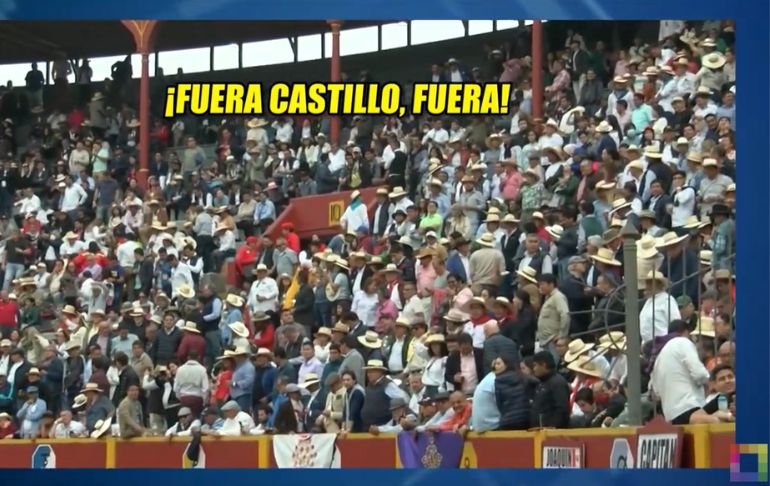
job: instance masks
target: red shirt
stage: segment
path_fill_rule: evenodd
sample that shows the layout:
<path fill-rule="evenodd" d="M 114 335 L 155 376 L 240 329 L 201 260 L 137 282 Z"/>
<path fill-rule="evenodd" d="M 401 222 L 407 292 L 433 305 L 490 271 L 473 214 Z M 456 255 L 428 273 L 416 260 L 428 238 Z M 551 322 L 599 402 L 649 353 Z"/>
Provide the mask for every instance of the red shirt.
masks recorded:
<path fill-rule="evenodd" d="M 179 363 L 183 363 L 187 361 L 189 353 L 193 349 L 197 350 L 199 358 L 201 361 L 206 354 L 206 342 L 204 337 L 198 334 L 188 331 L 184 331 L 177 352 L 177 359 Z"/>
<path fill-rule="evenodd" d="M 4 302 L 0 301 L 0 327 L 13 328 L 17 328 L 17 322 L 19 309 L 16 301 L 12 300 L 8 300 Z"/>
<path fill-rule="evenodd" d="M 229 394 L 229 390 L 230 382 L 232 378 L 233 370 L 223 370 L 217 377 L 217 381 L 213 396 L 215 400 L 220 401 L 226 400 Z"/>
<path fill-rule="evenodd" d="M 472 406 L 471 402 L 466 402 L 465 407 L 461 413 L 456 413 L 448 420 L 444 422 L 439 426 L 439 430 L 444 431 L 452 431 L 456 425 L 458 428 L 462 426 L 467 426 L 471 416 L 472 412 Z"/>
<path fill-rule="evenodd" d="M 67 122 L 70 128 L 74 130 L 80 128 L 82 124 L 85 119 L 85 116 L 83 112 L 77 109 L 70 112 L 67 118 Z"/>
<path fill-rule="evenodd" d="M 236 253 L 235 260 L 236 267 L 238 271 L 242 273 L 244 268 L 245 267 L 254 263 L 257 262 L 258 252 L 248 245 L 243 245 L 238 249 Z"/>
<path fill-rule="evenodd" d="M 261 332 L 260 336 L 254 338 L 253 342 L 256 347 L 263 347 L 272 350 L 274 345 L 274 328 L 272 323 L 267 323 Z"/>
<path fill-rule="evenodd" d="M 286 242 L 288 247 L 292 250 L 298 255 L 300 252 L 300 240 L 298 236 L 295 232 L 291 231 L 285 235 Z"/>

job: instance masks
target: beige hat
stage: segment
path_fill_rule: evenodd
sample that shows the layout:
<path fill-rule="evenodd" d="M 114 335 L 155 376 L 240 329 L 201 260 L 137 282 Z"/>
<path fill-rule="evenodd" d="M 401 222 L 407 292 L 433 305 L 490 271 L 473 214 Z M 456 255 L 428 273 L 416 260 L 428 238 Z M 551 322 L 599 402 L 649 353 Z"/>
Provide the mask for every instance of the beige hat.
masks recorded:
<path fill-rule="evenodd" d="M 104 390 L 100 389 L 98 384 L 93 382 L 88 382 L 84 387 L 84 388 L 80 390 L 80 393 L 93 392 L 102 393 L 103 391 Z"/>
<path fill-rule="evenodd" d="M 240 337 L 244 338 L 249 336 L 249 329 L 245 326 L 243 322 L 234 322 L 227 325 L 233 333 Z"/>
<path fill-rule="evenodd" d="M 255 356 L 272 356 L 272 353 L 270 349 L 263 347 L 259 347 L 261 348 L 258 348 L 256 353 Z"/>
<path fill-rule="evenodd" d="M 384 196 L 388 196 L 389 192 L 388 188 L 386 187 L 378 187 L 376 191 L 376 195 Z"/>
<path fill-rule="evenodd" d="M 197 334 L 200 334 L 200 331 L 199 331 L 196 323 L 191 321 L 185 321 L 184 326 L 183 325 L 182 330 L 190 332 Z"/>
<path fill-rule="evenodd" d="M 713 52 L 706 55 L 700 60 L 703 66 L 709 69 L 720 69 L 725 65 L 726 61 L 725 57 L 721 54 L 717 52 Z M 705 45 L 705 43 L 701 45 Z"/>
<path fill-rule="evenodd" d="M 490 210 L 490 212 L 487 216 L 484 222 L 487 223 L 500 223 L 501 221 L 499 214 L 499 210 L 498 212 L 491 212 Z"/>
<path fill-rule="evenodd" d="M 662 155 L 659 149 L 656 145 L 650 145 L 646 147 L 645 148 L 643 153 L 645 157 L 655 159 L 661 159 Z"/>
<path fill-rule="evenodd" d="M 685 240 L 688 236 L 687 234 L 680 236 L 675 233 L 676 232 L 671 231 L 666 233 L 660 238 L 656 244 L 657 248 L 664 248 L 675 245 Z"/>
<path fill-rule="evenodd" d="M 644 278 L 645 281 L 657 281 L 662 283 L 665 285 L 668 281 L 667 277 L 657 270 L 650 270 Z"/>
<path fill-rule="evenodd" d="M 188 285 L 184 285 L 180 286 L 178 290 L 178 295 L 182 297 L 182 298 L 189 299 L 193 298 L 195 296 L 195 292 L 193 288 Z"/>
<path fill-rule="evenodd" d="M 111 417 L 103 420 L 99 420 L 95 423 L 95 427 L 90 436 L 93 440 L 101 437 L 110 430 L 111 426 Z"/>
<path fill-rule="evenodd" d="M 730 183 L 732 184 L 728 184 L 725 190 L 726 193 L 732 193 L 736 192 L 736 184 L 734 183 Z"/>
<path fill-rule="evenodd" d="M 707 316 L 699 315 L 699 320 L 696 326 L 695 330 L 690 333 L 692 335 L 709 337 L 714 338 L 715 334 L 714 319 Z"/>
<path fill-rule="evenodd" d="M 424 344 L 429 346 L 430 345 L 436 343 L 445 343 L 446 341 L 445 336 L 442 334 L 430 334 L 425 340 Z"/>
<path fill-rule="evenodd" d="M 564 228 L 560 225 L 557 224 L 552 226 L 546 227 L 546 231 L 555 241 L 559 241 L 564 231 Z"/>
<path fill-rule="evenodd" d="M 475 241 L 480 245 L 489 248 L 494 248 L 496 239 L 492 233 L 485 233 L 478 239 Z"/>
<path fill-rule="evenodd" d="M 599 378 L 603 375 L 595 360 L 588 356 L 584 355 L 578 357 L 567 365 L 568 369 L 577 373 Z"/>
<path fill-rule="evenodd" d="M 453 307 L 443 318 L 447 321 L 457 323 L 463 323 L 468 321 L 469 317 L 466 313 L 459 310 Z"/>
<path fill-rule="evenodd" d="M 233 293 L 227 295 L 225 301 L 227 304 L 232 306 L 236 308 L 240 308 L 243 306 L 244 302 L 243 298 L 235 294 L 231 294 Z"/>
<path fill-rule="evenodd" d="M 613 253 L 610 249 L 606 248 L 599 248 L 596 254 L 589 257 L 594 260 L 608 265 L 615 266 L 622 266 L 621 262 L 615 259 Z"/>
<path fill-rule="evenodd" d="M 240 346 L 233 350 L 225 350 L 224 354 L 216 359 L 220 360 L 227 358 L 231 358 L 239 356 L 245 356 L 250 354 L 250 351 L 244 347 Z"/>
<path fill-rule="evenodd" d="M 691 214 L 685 221 L 682 227 L 686 229 L 698 229 L 702 228 L 706 226 L 703 222 L 701 222 L 697 216 Z"/>
<path fill-rule="evenodd" d="M 646 260 L 654 257 L 658 255 L 658 251 L 656 247 L 656 239 L 650 235 L 646 234 L 641 237 L 637 244 L 637 259 Z"/>
<path fill-rule="evenodd" d="M 395 324 L 397 326 L 403 327 L 409 329 L 411 329 L 412 323 L 406 316 L 402 315 L 396 319 Z"/>
<path fill-rule="evenodd" d="M 599 343 L 596 348 L 598 352 L 602 353 L 611 350 L 616 350 L 625 351 L 626 349 L 627 343 L 625 335 L 622 331 L 612 331 L 599 337 Z"/>
<path fill-rule="evenodd" d="M 247 127 L 250 128 L 258 128 L 267 125 L 268 123 L 265 119 L 261 118 L 253 118 L 247 122 Z"/>
<path fill-rule="evenodd" d="M 72 316 L 76 316 L 79 314 L 78 313 L 74 306 L 70 305 L 65 305 L 63 309 L 61 311 L 62 314 L 64 314 Z"/>
<path fill-rule="evenodd" d="M 263 263 L 259 264 L 255 267 L 255 272 L 259 272 L 264 271 L 264 272 L 268 271 L 268 268 L 266 264 L 261 264 Z M 330 256 L 332 256 L 331 254 Z"/>
<path fill-rule="evenodd" d="M 341 322 L 336 322 L 338 323 L 335 323 L 331 330 L 332 333 L 336 333 L 335 332 L 344 334 L 348 334 L 350 331 L 349 327 L 345 324 Z"/>
<path fill-rule="evenodd" d="M 614 189 L 618 186 L 615 182 L 607 181 L 601 181 L 597 183 L 596 182 L 595 189 L 598 190 L 609 190 Z"/>
<path fill-rule="evenodd" d="M 73 409 L 77 409 L 82 407 L 86 404 L 88 400 L 86 396 L 83 393 L 79 394 L 74 398 L 72 407 Z"/>
<path fill-rule="evenodd" d="M 351 194 L 350 196 L 350 200 L 353 200 L 360 197 L 361 195 L 361 194 L 359 190 L 354 190 Z"/>
<path fill-rule="evenodd" d="M 509 213 L 510 214 L 506 214 L 502 220 L 502 223 L 508 223 L 515 224 L 520 222 L 520 220 L 516 218 L 513 214 Z"/>
<path fill-rule="evenodd" d="M 374 331 L 369 330 L 363 335 L 357 338 L 359 342 L 364 346 L 371 349 L 380 349 L 383 343 L 378 334 Z"/>
<path fill-rule="evenodd" d="M 578 338 L 569 342 L 567 351 L 563 359 L 568 363 L 573 361 L 583 354 L 594 348 L 594 343 L 585 343 L 582 339 Z"/>
<path fill-rule="evenodd" d="M 599 123 L 595 129 L 595 131 L 596 131 L 600 133 L 609 133 L 613 130 L 612 126 L 606 121 L 604 120 Z M 621 81 L 625 83 L 625 80 Z"/>
<path fill-rule="evenodd" d="M 390 192 L 389 197 L 391 198 L 395 198 L 403 196 L 405 196 L 407 193 L 402 186 L 397 186 Z"/>
<path fill-rule="evenodd" d="M 712 256 L 713 254 L 711 250 L 701 250 L 699 253 L 699 258 L 701 265 L 707 266 L 711 266 Z"/>
<path fill-rule="evenodd" d="M 321 326 L 315 334 L 315 336 L 325 336 L 331 338 L 332 336 L 332 331 L 329 327 L 323 326 Z"/>
<path fill-rule="evenodd" d="M 610 212 L 615 212 L 620 210 L 626 208 L 630 207 L 632 203 L 624 198 L 620 197 L 612 201 L 612 211 Z"/>
<path fill-rule="evenodd" d="M 367 361 L 367 365 L 362 368 L 365 370 L 379 370 L 387 372 L 389 370 L 388 369 L 384 364 L 382 360 L 374 359 Z"/>
<path fill-rule="evenodd" d="M 704 158 L 702 162 L 702 166 L 703 168 L 710 167 L 718 167 L 718 162 L 716 159 L 710 158 Z"/>
<path fill-rule="evenodd" d="M 523 269 L 515 271 L 517 275 L 533 283 L 537 284 L 537 272 L 533 267 L 528 266 Z"/>
<path fill-rule="evenodd" d="M 543 213 L 539 211 L 534 211 L 531 217 L 533 219 L 539 219 L 543 221 L 545 220 Z"/>
<path fill-rule="evenodd" d="M 302 388 L 306 388 L 315 384 L 319 384 L 320 380 L 317 374 L 310 372 L 312 373 L 307 373 L 304 377 L 304 381 L 299 386 Z"/>

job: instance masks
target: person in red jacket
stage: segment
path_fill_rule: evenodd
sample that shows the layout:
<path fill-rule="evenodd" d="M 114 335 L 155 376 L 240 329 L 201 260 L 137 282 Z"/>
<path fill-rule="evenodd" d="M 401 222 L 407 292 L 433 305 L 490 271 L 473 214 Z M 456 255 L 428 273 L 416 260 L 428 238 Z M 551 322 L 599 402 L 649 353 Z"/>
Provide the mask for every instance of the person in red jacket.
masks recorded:
<path fill-rule="evenodd" d="M 179 363 L 183 363 L 187 361 L 189 352 L 194 348 L 197 352 L 197 356 L 205 356 L 206 346 L 206 339 L 201 335 L 196 323 L 189 321 L 187 321 L 182 329 L 184 332 L 177 350 L 177 359 Z"/>
<path fill-rule="evenodd" d="M 252 321 L 254 329 L 254 335 L 253 342 L 254 346 L 258 348 L 263 347 L 269 349 L 273 349 L 274 343 L 274 327 L 270 320 L 270 316 L 262 312 L 256 312 L 252 317 Z"/>
<path fill-rule="evenodd" d="M 257 260 L 259 253 L 259 238 L 255 236 L 251 236 L 246 239 L 246 244 L 241 246 L 237 251 L 235 257 L 235 263 L 237 271 L 244 277 L 251 276 L 253 267 Z"/>
<path fill-rule="evenodd" d="M 282 233 L 286 241 L 288 247 L 295 252 L 298 256 L 300 252 L 300 240 L 298 235 L 294 231 L 294 225 L 290 222 L 285 222 L 281 226 Z"/>
<path fill-rule="evenodd" d="M 9 298 L 9 293 L 6 290 L 0 291 L 0 338 L 9 338 L 13 330 L 17 329 L 19 316 L 19 308 L 15 298 Z"/>

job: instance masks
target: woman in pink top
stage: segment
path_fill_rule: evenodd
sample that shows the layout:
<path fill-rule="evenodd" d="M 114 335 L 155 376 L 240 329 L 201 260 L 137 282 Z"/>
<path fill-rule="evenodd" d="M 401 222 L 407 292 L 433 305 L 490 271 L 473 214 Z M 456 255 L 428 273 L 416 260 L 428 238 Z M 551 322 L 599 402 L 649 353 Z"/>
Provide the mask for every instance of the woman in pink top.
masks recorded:
<path fill-rule="evenodd" d="M 501 187 L 501 193 L 504 200 L 516 200 L 518 197 L 519 191 L 523 178 L 518 169 L 516 160 L 512 159 L 502 161 L 502 163 L 505 167 L 505 173 L 502 178 Z"/>

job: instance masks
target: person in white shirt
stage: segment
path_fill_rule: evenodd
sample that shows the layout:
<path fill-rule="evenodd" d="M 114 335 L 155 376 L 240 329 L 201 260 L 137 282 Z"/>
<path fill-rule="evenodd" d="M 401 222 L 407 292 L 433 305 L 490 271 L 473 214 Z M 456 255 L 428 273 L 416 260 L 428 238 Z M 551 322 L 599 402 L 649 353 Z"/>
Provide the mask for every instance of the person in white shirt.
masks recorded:
<path fill-rule="evenodd" d="M 210 435 L 225 436 L 236 436 L 247 435 L 256 426 L 252 417 L 247 413 L 242 411 L 239 405 L 234 400 L 230 400 L 222 406 L 221 410 L 224 417 L 222 427 L 216 431 L 209 432 Z"/>
<path fill-rule="evenodd" d="M 236 241 L 235 232 L 225 225 L 220 224 L 216 229 L 215 236 L 218 240 L 219 244 L 218 248 L 214 251 L 212 257 L 215 270 L 219 270 L 227 258 L 235 257 L 236 245 Z"/>
<path fill-rule="evenodd" d="M 59 253 L 62 258 L 71 258 L 76 256 L 87 249 L 85 243 L 81 240 L 79 238 L 77 234 L 73 232 L 68 232 L 65 236 L 60 248 Z"/>
<path fill-rule="evenodd" d="M 672 213 L 672 228 L 679 228 L 686 224 L 688 218 L 694 214 L 696 199 L 696 190 L 692 187 L 685 185 L 686 173 L 682 171 L 677 171 L 673 173 L 672 184 L 672 190 L 674 198 Z"/>
<path fill-rule="evenodd" d="M 171 298 L 174 299 L 179 296 L 179 290 L 184 286 L 191 288 L 195 288 L 195 286 L 191 271 L 189 266 L 179 261 L 176 255 L 169 255 L 167 259 L 171 267 Z"/>
<path fill-rule="evenodd" d="M 647 300 L 646 301 L 640 312 L 640 332 L 643 343 L 656 337 L 667 335 L 669 324 L 673 321 L 681 318 L 677 302 L 671 295 L 666 292 L 667 279 L 660 271 L 654 270 L 647 274 L 645 278 Z"/>
<path fill-rule="evenodd" d="M 406 145 L 403 141 L 399 141 L 395 134 L 388 134 L 388 143 L 385 147 L 383 151 L 382 158 L 383 166 L 386 171 L 389 170 L 390 166 L 394 159 L 396 151 L 400 151 L 406 154 L 408 151 Z"/>
<path fill-rule="evenodd" d="M 264 313 L 276 311 L 278 304 L 278 288 L 275 280 L 267 276 L 267 266 L 264 264 L 258 264 L 255 271 L 257 278 L 252 284 L 248 295 L 247 302 L 252 313 L 260 312 Z"/>
<path fill-rule="evenodd" d="M 205 367 L 198 360 L 203 357 L 198 356 L 198 351 L 193 348 L 188 353 L 186 362 L 182 365 L 178 367 L 175 377 L 173 387 L 174 392 L 181 402 L 189 405 L 196 415 L 201 412 L 209 392 L 210 387 L 208 374 Z M 195 328 L 186 324 L 184 329 Z"/>
<path fill-rule="evenodd" d="M 141 247 L 139 245 L 135 240 L 128 239 L 119 245 L 116 250 L 116 255 L 120 266 L 126 269 L 133 269 L 135 262 L 135 250 Z"/>
<path fill-rule="evenodd" d="M 85 170 L 90 164 L 91 153 L 85 148 L 83 141 L 78 141 L 74 150 L 70 153 L 69 160 L 69 167 L 70 173 L 73 178 L 78 178 L 81 171 Z"/>
<path fill-rule="evenodd" d="M 331 148 L 328 154 L 329 164 L 328 168 L 332 175 L 338 176 L 340 171 L 346 166 L 345 151 L 341 149 L 336 143 L 332 142 L 331 144 Z"/>
<path fill-rule="evenodd" d="M 361 200 L 360 192 L 356 190 L 351 195 L 351 204 L 347 207 L 340 220 L 340 225 L 344 231 L 353 231 L 357 232 L 360 228 L 366 228 L 367 233 L 369 228 L 369 218 L 366 204 Z"/>
<path fill-rule="evenodd" d="M 178 412 L 178 422 L 169 428 L 165 433 L 165 437 L 170 437 L 177 436 L 181 437 L 186 436 L 190 436 L 193 430 L 199 430 L 201 426 L 201 421 L 193 417 L 192 412 L 189 407 L 181 407 Z"/>
<path fill-rule="evenodd" d="M 60 208 L 62 212 L 66 212 L 68 213 L 79 209 L 86 201 L 88 197 L 87 193 L 80 184 L 76 184 L 72 182 L 72 179 L 68 178 L 66 182 L 66 186 L 64 189 Z"/>
<path fill-rule="evenodd" d="M 133 201 L 128 204 L 128 209 L 123 217 L 123 223 L 127 230 L 135 234 L 138 234 L 139 228 L 144 224 L 144 213 L 140 209 L 142 204 Z"/>
<path fill-rule="evenodd" d="M 548 120 L 545 125 L 543 134 L 538 141 L 538 145 L 542 151 L 543 150 L 548 147 L 561 149 L 564 144 L 563 138 L 557 133 L 558 125 L 554 120 Z"/>
<path fill-rule="evenodd" d="M 689 338 L 688 322 L 678 319 L 671 322 L 667 329 L 668 333 L 674 336 L 664 344 L 656 358 L 651 375 L 650 388 L 653 394 L 660 399 L 665 419 L 675 425 L 714 423 L 733 420 L 729 412 L 718 411 L 710 416 L 702 407 L 706 404 L 705 389 L 711 375 L 701 361 L 695 344 Z"/>
<path fill-rule="evenodd" d="M 272 127 L 276 129 L 275 137 L 276 141 L 285 143 L 290 144 L 292 140 L 294 130 L 293 127 L 293 122 L 290 117 L 286 117 L 283 121 L 277 121 L 273 122 Z"/>
<path fill-rule="evenodd" d="M 73 420 L 72 410 L 62 410 L 59 417 L 54 423 L 50 430 L 49 438 L 62 439 L 77 437 L 84 437 L 87 435 L 85 426 L 80 422 Z"/>
<path fill-rule="evenodd" d="M 685 97 L 685 96 L 693 94 L 695 87 L 695 75 L 688 71 L 689 65 L 689 61 L 685 56 L 675 61 L 674 67 L 676 75 L 675 75 L 674 79 L 676 83 L 675 88 L 677 96 Z"/>
<path fill-rule="evenodd" d="M 441 119 L 434 121 L 433 128 L 429 130 L 422 140 L 422 144 L 428 146 L 428 150 L 432 149 L 434 146 L 445 147 L 449 139 L 449 134 L 443 127 L 443 122 Z"/>
<path fill-rule="evenodd" d="M 25 188 L 23 191 L 24 197 L 14 204 L 19 207 L 19 214 L 25 215 L 29 213 L 33 213 L 39 211 L 41 208 L 41 202 L 38 196 L 34 194 L 33 189 L 31 188 Z"/>

